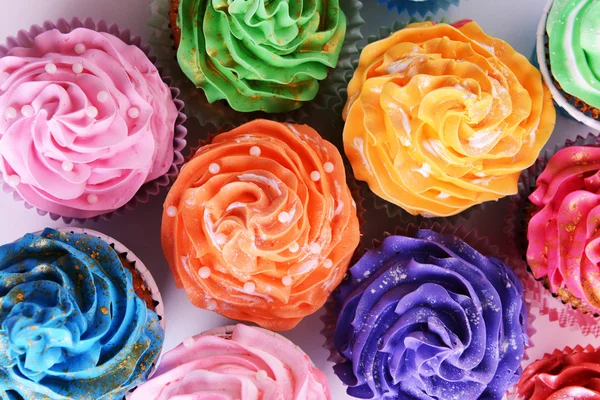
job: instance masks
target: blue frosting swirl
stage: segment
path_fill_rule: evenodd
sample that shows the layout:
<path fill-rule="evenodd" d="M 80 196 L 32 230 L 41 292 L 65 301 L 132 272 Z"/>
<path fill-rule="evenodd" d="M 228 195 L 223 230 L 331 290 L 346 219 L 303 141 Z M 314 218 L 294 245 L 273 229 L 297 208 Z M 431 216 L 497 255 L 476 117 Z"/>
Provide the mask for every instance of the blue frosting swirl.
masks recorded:
<path fill-rule="evenodd" d="M 460 0 L 378 0 L 379 3 L 386 3 L 389 10 L 395 8 L 400 14 L 406 11 L 411 16 L 420 16 L 424 17 L 429 13 L 434 14 L 441 9 L 447 11 L 450 5 L 458 6 Z"/>
<path fill-rule="evenodd" d="M 89 235 L 65 233 L 46 228 L 41 235 L 28 234 L 18 241 L 0 247 L 0 399 L 122 399 L 125 393 L 145 379 L 159 356 L 164 337 L 158 316 L 134 293 L 131 273 L 123 265 L 117 253 L 104 241 Z"/>
<path fill-rule="evenodd" d="M 522 284 L 513 271 L 497 259 L 483 256 L 460 239 L 421 229 L 413 237 L 393 236 L 386 238 L 379 248 L 369 251 L 349 270 L 350 278 L 341 285 L 336 296 L 338 317 L 333 344 L 346 361 L 335 366 L 335 372 L 348 387 L 348 394 L 365 399 L 438 399 L 448 400 L 501 399 L 508 388 L 517 382 L 522 371 L 520 365 L 528 339 L 525 331 L 526 315 Z"/>

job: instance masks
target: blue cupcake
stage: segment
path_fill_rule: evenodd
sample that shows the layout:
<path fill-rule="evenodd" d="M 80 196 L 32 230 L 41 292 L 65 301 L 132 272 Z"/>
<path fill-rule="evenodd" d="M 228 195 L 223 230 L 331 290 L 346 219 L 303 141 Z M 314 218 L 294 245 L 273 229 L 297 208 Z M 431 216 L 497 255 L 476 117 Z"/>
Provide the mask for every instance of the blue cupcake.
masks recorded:
<path fill-rule="evenodd" d="M 425 17 L 428 13 L 435 14 L 441 9 L 447 11 L 450 5 L 458 6 L 460 0 L 378 0 L 378 3 L 383 4 L 385 3 L 390 10 L 395 8 L 400 14 L 406 11 L 411 16 L 418 16 Z"/>
<path fill-rule="evenodd" d="M 41 234 L 28 234 L 17 241 L 0 247 L 0 399 L 47 399 L 51 400 L 82 399 L 121 400 L 127 392 L 145 380 L 157 361 L 164 341 L 164 332 L 153 300 L 142 300 L 155 283 L 130 261 L 134 255 L 118 254 L 110 244 L 96 236 L 45 229 Z"/>

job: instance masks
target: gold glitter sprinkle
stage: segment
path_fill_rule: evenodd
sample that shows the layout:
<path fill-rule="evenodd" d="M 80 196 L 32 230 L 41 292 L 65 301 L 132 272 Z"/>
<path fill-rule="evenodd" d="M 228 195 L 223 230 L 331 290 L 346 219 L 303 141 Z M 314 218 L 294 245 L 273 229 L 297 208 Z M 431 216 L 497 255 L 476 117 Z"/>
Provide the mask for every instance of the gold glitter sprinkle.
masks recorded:
<path fill-rule="evenodd" d="M 565 229 L 566 229 L 567 232 L 573 232 L 576 228 L 575 224 L 571 223 L 568 223 Z"/>
<path fill-rule="evenodd" d="M 109 312 L 107 308 L 103 307 L 102 306 L 100 310 L 102 314 L 107 315 Z"/>

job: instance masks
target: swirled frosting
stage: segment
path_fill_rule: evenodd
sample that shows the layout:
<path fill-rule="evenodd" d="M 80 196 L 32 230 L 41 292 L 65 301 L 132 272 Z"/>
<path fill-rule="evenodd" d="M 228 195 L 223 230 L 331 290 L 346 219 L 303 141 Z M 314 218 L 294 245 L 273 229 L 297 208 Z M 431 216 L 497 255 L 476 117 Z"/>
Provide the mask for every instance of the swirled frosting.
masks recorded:
<path fill-rule="evenodd" d="M 544 358 L 529 365 L 525 370 L 517 386 L 517 393 L 519 398 L 525 400 L 565 400 L 569 399 L 586 400 L 600 400 L 600 350 L 595 349 L 591 346 L 584 348 L 578 346 L 574 349 L 567 348 L 563 351 L 555 350 L 551 355 L 547 354 Z"/>
<path fill-rule="evenodd" d="M 144 184 L 165 174 L 172 164 L 174 156 L 173 148 L 174 126 L 178 113 L 168 87 L 162 80 L 156 68 L 139 47 L 125 44 L 121 39 L 110 34 L 80 28 L 64 34 L 56 29 L 44 32 L 35 37 L 30 47 L 13 47 L 0 61 L 0 171 L 5 182 L 14 187 L 24 200 L 39 209 L 70 218 L 88 218 L 112 211 L 126 204 Z"/>
<path fill-rule="evenodd" d="M 375 194 L 413 214 L 428 216 L 448 216 L 456 214 L 474 205 L 515 193 L 520 172 L 532 164 L 553 130 L 555 119 L 555 112 L 550 93 L 543 85 L 540 73 L 528 61 L 503 41 L 487 36 L 475 22 L 462 21 L 452 25 L 427 22 L 413 24 L 365 47 L 361 53 L 359 65 L 348 87 L 348 99 L 345 110 L 344 147 L 357 179 L 366 181 Z"/>
<path fill-rule="evenodd" d="M 594 107 L 600 108 L 600 23 L 600 3 L 596 0 L 555 0 L 550 11 L 546 25 L 546 29 L 549 39 L 550 61 L 552 74 L 564 91 L 584 101 Z"/>
<path fill-rule="evenodd" d="M 517 276 L 498 259 L 483 256 L 458 238 L 438 234 L 429 230 L 418 230 L 414 237 L 392 236 L 385 239 L 380 247 L 366 253 L 349 271 L 350 279 L 342 283 L 336 296 L 339 312 L 334 337 L 335 348 L 347 360 L 334 366 L 336 373 L 348 387 L 348 394 L 363 399 L 501 399 L 507 389 L 516 383 L 521 373 L 520 364 L 528 338 L 525 332 L 526 310 L 522 298 L 523 288 Z"/>
<path fill-rule="evenodd" d="M 40 235 L 28 234 L 18 241 L 0 247 L 0 291 L 1 301 L 0 324 L 0 397 L 12 399 L 48 399 L 53 400 L 84 399 L 121 400 L 127 391 L 134 387 L 146 378 L 161 351 L 164 335 L 157 316 L 133 291 L 131 273 L 124 267 L 117 254 L 106 242 L 88 235 L 65 233 L 46 228 Z"/>
<path fill-rule="evenodd" d="M 195 85 L 203 89 L 209 101 L 225 100 L 237 111 L 253 111 L 280 112 L 293 110 L 315 97 L 319 88 L 319 81 L 326 78 L 328 68 L 336 67 L 346 32 L 346 19 L 337 0 L 294 1 L 282 0 L 271 1 L 259 0 L 248 1 L 244 0 L 180 0 L 177 26 L 182 30 L 177 56 L 182 70 Z"/>
<path fill-rule="evenodd" d="M 600 191 L 600 148 L 574 146 L 562 149 L 551 158 L 536 183 L 537 187 L 529 199 L 538 208 L 529 222 L 527 235 L 529 243 L 527 251 L 527 262 L 536 278 L 547 278 L 553 293 L 562 294 L 563 288 L 582 302 L 583 307 L 593 312 L 600 312 L 600 270 L 598 266 L 600 262 Z"/>
<path fill-rule="evenodd" d="M 274 400 L 330 400 L 331 398 L 326 376 L 312 364 L 308 356 L 290 342 L 270 332 L 240 324 L 236 325 L 230 337 L 224 337 L 209 335 L 186 339 L 183 344 L 168 352 L 163 356 L 160 366 L 153 378 L 136 389 L 130 400 L 166 400 L 176 398 L 207 399 Z"/>
<path fill-rule="evenodd" d="M 185 288 L 191 301 L 197 306 L 216 311 L 232 319 L 251 321 L 272 330 L 290 330 L 305 316 L 319 309 L 344 276 L 353 253 L 359 242 L 359 227 L 356 208 L 346 181 L 344 166 L 339 151 L 309 126 L 286 124 L 263 120 L 255 120 L 214 138 L 212 144 L 202 147 L 185 167 L 168 194 L 164 207 L 162 231 L 163 248 L 178 285 Z"/>

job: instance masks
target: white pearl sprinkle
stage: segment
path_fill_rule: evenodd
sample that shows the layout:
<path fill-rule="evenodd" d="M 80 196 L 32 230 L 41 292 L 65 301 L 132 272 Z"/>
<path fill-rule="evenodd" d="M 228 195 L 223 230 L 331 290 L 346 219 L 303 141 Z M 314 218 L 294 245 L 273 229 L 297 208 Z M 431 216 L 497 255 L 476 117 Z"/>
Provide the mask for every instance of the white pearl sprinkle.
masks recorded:
<path fill-rule="evenodd" d="M 86 50 L 86 46 L 80 43 L 76 45 L 75 44 L 74 51 L 78 54 L 83 54 Z"/>
<path fill-rule="evenodd" d="M 16 118 L 17 114 L 17 113 L 16 109 L 12 107 L 8 107 L 5 111 L 5 114 L 6 118 L 11 119 L 12 119 Z"/>
<path fill-rule="evenodd" d="M 218 164 L 214 163 L 210 164 L 208 169 L 211 174 L 215 174 L 219 173 L 220 170 L 220 166 Z"/>
<path fill-rule="evenodd" d="M 284 211 L 284 212 L 279 213 L 278 218 L 279 222 L 284 223 L 285 223 L 289 222 L 290 218 L 290 214 L 289 213 Z"/>
<path fill-rule="evenodd" d="M 74 166 L 74 165 L 72 162 L 68 161 L 63 161 L 62 163 L 62 167 L 63 171 L 69 172 L 73 170 Z"/>
<path fill-rule="evenodd" d="M 1 73 L 0 74 L 0 83 L 4 83 L 10 76 L 11 75 L 7 72 L 5 71 Z"/>
<path fill-rule="evenodd" d="M 93 118 L 97 117 L 98 113 L 98 109 L 96 107 L 92 106 L 91 106 L 86 109 L 86 115 L 91 118 Z"/>
<path fill-rule="evenodd" d="M 256 290 L 256 286 L 255 283 L 251 282 L 246 282 L 243 287 L 243 291 L 248 294 L 252 294 Z"/>
<path fill-rule="evenodd" d="M 264 382 L 268 379 L 268 375 L 266 371 L 264 370 L 258 370 L 256 374 L 256 379 L 260 382 Z"/>
<path fill-rule="evenodd" d="M 109 97 L 109 93 L 105 91 L 102 91 L 97 94 L 97 99 L 100 103 L 104 103 L 104 102 L 108 101 Z"/>
<path fill-rule="evenodd" d="M 34 112 L 34 110 L 32 106 L 30 105 L 24 105 L 21 109 L 22 116 L 29 117 L 33 116 Z"/>
<path fill-rule="evenodd" d="M 75 74 L 79 74 L 83 72 L 83 65 L 79 63 L 77 63 L 72 66 L 72 70 Z"/>
<path fill-rule="evenodd" d="M 47 63 L 45 67 L 45 71 L 49 74 L 55 74 L 57 71 L 57 67 L 56 65 L 52 63 Z"/>
<path fill-rule="evenodd" d="M 329 269 L 333 266 L 333 261 L 331 259 L 327 258 L 327 260 L 326 258 L 323 264 L 324 268 Z"/>
<path fill-rule="evenodd" d="M 216 309 L 217 307 L 217 302 L 214 300 L 209 300 L 207 303 L 206 308 L 211 311 Z"/>
<path fill-rule="evenodd" d="M 291 286 L 293 282 L 293 280 L 291 276 L 287 276 L 287 275 L 282 278 L 282 282 L 284 286 Z"/>
<path fill-rule="evenodd" d="M 9 175 L 8 177 L 7 175 L 6 182 L 7 184 L 12 187 L 17 187 L 21 182 L 21 180 L 19 176 L 17 175 Z"/>
<path fill-rule="evenodd" d="M 311 245 L 310 243 L 309 249 L 312 254 L 319 254 L 321 251 L 321 247 L 320 245 L 316 243 L 312 243 Z"/>
<path fill-rule="evenodd" d="M 199 268 L 199 275 L 202 279 L 206 279 L 210 277 L 211 273 L 211 271 L 210 267 L 206 266 Z"/>
<path fill-rule="evenodd" d="M 227 238 L 225 234 L 221 233 L 219 233 L 215 235 L 215 242 L 219 245 L 223 245 L 227 242 Z"/>
<path fill-rule="evenodd" d="M 98 201 L 98 196 L 95 194 L 91 194 L 87 196 L 87 199 L 88 203 L 92 204 L 96 204 Z"/>
<path fill-rule="evenodd" d="M 319 172 L 317 171 L 312 171 L 310 174 L 310 176 L 311 180 L 315 181 L 315 182 L 320 180 L 321 176 Z"/>
<path fill-rule="evenodd" d="M 333 163 L 329 162 L 326 162 L 323 166 L 324 169 L 326 173 L 332 173 L 334 171 L 334 167 Z"/>
<path fill-rule="evenodd" d="M 139 109 L 135 107 L 131 107 L 128 111 L 128 116 L 133 119 L 137 119 L 139 117 L 140 113 Z"/>
<path fill-rule="evenodd" d="M 191 348 L 194 344 L 194 340 L 193 337 L 186 337 L 183 341 L 183 346 L 187 348 Z"/>
<path fill-rule="evenodd" d="M 166 211 L 167 215 L 170 217 L 175 217 L 177 214 L 177 208 L 174 206 L 169 206 Z"/>
<path fill-rule="evenodd" d="M 298 252 L 300 247 L 298 243 L 296 242 L 292 242 L 289 247 L 289 251 L 292 253 L 294 253 Z"/>
<path fill-rule="evenodd" d="M 261 151 L 260 147 L 256 146 L 252 146 L 249 152 L 251 156 L 253 156 L 257 157 L 261 155 Z"/>

